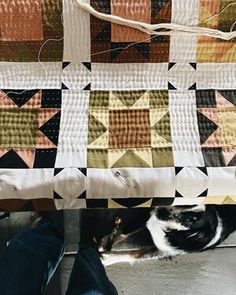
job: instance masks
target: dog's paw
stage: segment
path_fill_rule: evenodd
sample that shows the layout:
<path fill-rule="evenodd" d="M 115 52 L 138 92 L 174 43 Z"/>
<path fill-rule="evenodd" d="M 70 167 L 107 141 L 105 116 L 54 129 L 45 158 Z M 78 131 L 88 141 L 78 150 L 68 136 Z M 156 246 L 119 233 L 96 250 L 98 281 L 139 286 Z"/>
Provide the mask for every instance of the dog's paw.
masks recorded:
<path fill-rule="evenodd" d="M 101 258 L 102 258 L 102 262 L 104 266 L 108 266 L 119 263 L 128 263 L 133 264 L 136 259 L 129 254 L 115 253 L 116 254 L 110 253 L 102 253 Z"/>

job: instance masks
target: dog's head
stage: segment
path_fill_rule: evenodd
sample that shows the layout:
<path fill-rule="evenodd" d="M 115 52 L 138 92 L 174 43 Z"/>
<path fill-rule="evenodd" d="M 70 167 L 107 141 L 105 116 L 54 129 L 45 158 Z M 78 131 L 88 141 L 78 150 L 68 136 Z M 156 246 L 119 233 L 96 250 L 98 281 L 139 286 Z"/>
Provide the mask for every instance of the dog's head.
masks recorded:
<path fill-rule="evenodd" d="M 181 254 L 188 252 L 203 250 L 214 246 L 220 239 L 222 231 L 222 225 L 221 220 L 214 208 L 202 205 L 201 206 L 181 207 L 159 207 L 152 211 L 150 218 L 147 223 L 147 227 L 152 237 L 154 243 L 158 250 L 159 250 L 167 256 L 173 256 L 177 254 Z"/>

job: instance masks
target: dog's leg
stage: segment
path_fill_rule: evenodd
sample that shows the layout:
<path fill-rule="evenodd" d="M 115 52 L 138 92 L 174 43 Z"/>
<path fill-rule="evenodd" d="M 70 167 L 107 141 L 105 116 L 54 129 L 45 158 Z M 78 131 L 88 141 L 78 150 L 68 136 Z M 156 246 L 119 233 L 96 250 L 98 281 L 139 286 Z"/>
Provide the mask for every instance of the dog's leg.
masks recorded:
<path fill-rule="evenodd" d="M 104 266 L 108 266 L 119 263 L 129 263 L 131 264 L 135 262 L 136 258 L 131 256 L 129 251 L 122 251 L 120 252 L 116 252 L 104 253 L 101 255 L 102 259 L 102 262 Z"/>
<path fill-rule="evenodd" d="M 147 261 L 145 260 L 162 259 L 166 259 L 171 260 L 173 256 L 169 256 L 159 251 L 154 247 L 152 248 L 142 249 L 138 250 L 126 251 L 121 251 L 113 252 L 115 251 L 104 253 L 102 255 L 102 261 L 105 266 L 107 266 L 115 264 L 124 262 L 132 264 L 136 262 Z"/>

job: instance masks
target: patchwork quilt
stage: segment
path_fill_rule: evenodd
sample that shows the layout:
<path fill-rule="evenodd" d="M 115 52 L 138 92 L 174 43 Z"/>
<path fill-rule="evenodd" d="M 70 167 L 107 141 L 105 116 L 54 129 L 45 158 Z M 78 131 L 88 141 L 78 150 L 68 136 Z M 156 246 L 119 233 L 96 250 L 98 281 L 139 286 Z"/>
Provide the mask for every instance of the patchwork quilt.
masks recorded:
<path fill-rule="evenodd" d="M 158 36 L 151 36 L 135 29 L 98 19 L 79 8 L 77 0 L 0 0 L 0 208 L 7 211 L 102 207 L 108 208 L 123 207 L 147 207 L 161 205 L 228 204 L 236 204 L 236 39 L 226 41 L 210 37 L 189 34 Z M 191 26 L 213 28 L 226 32 L 236 30 L 236 6 L 233 0 L 84 0 L 97 11 L 147 23 L 173 23 Z"/>

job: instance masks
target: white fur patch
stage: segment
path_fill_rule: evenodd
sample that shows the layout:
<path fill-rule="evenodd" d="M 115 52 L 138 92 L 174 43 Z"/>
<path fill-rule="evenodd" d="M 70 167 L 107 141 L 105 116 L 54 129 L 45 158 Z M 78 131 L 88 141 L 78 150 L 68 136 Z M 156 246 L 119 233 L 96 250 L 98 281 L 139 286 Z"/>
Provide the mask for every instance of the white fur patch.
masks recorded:
<path fill-rule="evenodd" d="M 130 264 L 134 263 L 136 259 L 130 255 L 128 254 L 116 254 L 108 253 L 106 254 L 102 254 L 102 262 L 104 266 L 108 266 L 119 263 L 130 263 Z"/>
<path fill-rule="evenodd" d="M 167 222 L 159 220 L 156 216 L 156 215 L 155 211 L 153 211 L 150 218 L 147 222 L 146 225 L 152 237 L 154 243 L 158 250 L 160 250 L 166 256 L 173 256 L 186 253 L 185 251 L 177 249 L 171 246 L 166 238 L 166 234 L 165 231 L 168 231 L 168 226 L 170 230 L 171 229 L 182 230 L 187 230 L 187 228 L 181 225 L 174 222 Z"/>
<path fill-rule="evenodd" d="M 148 253 L 143 256 L 139 258 L 136 258 L 132 256 L 132 252 L 131 250 L 130 254 L 114 253 L 116 254 L 110 253 L 108 253 L 102 254 L 102 262 L 104 266 L 108 266 L 119 263 L 126 263 L 133 264 L 138 262 L 139 263 L 144 261 L 157 260 L 165 258 L 170 256 L 163 253 L 159 253 L 157 252 L 154 254 Z"/>
<path fill-rule="evenodd" d="M 199 205 L 195 206 L 191 208 L 185 210 L 183 211 L 197 212 L 202 212 L 203 210 L 203 213 L 206 209 L 206 206 L 204 205 Z"/>
<path fill-rule="evenodd" d="M 220 238 L 223 230 L 223 227 L 222 220 L 216 212 L 217 216 L 218 223 L 216 231 L 214 238 L 203 248 L 206 249 L 212 246 L 219 241 Z"/>

